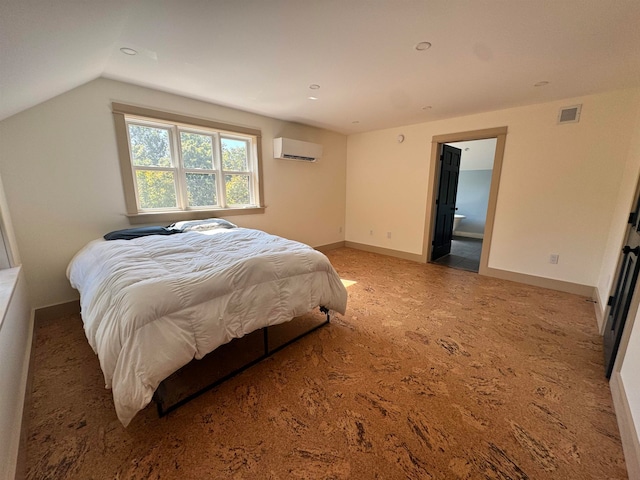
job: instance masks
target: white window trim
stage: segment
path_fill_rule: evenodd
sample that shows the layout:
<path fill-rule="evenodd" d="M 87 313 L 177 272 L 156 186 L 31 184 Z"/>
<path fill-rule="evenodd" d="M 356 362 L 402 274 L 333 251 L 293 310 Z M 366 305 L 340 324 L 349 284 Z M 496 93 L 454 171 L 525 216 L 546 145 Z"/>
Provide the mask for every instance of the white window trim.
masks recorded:
<path fill-rule="evenodd" d="M 112 107 L 115 125 L 119 159 L 128 218 L 131 224 L 138 224 L 156 222 L 167 222 L 223 216 L 264 213 L 265 208 L 264 203 L 261 149 L 261 134 L 260 130 L 217 122 L 204 119 L 117 103 L 113 102 Z M 128 126 L 129 122 L 139 124 L 159 125 L 163 128 L 176 128 L 183 127 L 181 131 L 190 131 L 217 135 L 221 138 L 238 139 L 248 141 L 248 136 L 253 140 L 249 142 L 255 174 L 249 176 L 252 180 L 251 197 L 252 206 L 230 206 L 222 204 L 218 207 L 185 207 L 178 202 L 178 207 L 174 209 L 150 210 L 139 209 L 133 163 L 130 156 Z M 219 161 L 218 189 L 225 187 L 221 175 L 236 173 L 244 174 L 248 172 L 233 172 L 222 170 L 221 158 L 217 155 Z M 178 146 L 172 137 L 171 142 L 172 153 L 177 161 L 182 162 Z M 181 178 L 176 176 L 176 193 L 179 197 L 178 189 L 184 188 Z M 158 167 L 163 171 L 171 169 L 163 167 Z M 219 140 L 214 147 L 219 150 Z M 173 134 L 178 135 L 177 129 Z"/>

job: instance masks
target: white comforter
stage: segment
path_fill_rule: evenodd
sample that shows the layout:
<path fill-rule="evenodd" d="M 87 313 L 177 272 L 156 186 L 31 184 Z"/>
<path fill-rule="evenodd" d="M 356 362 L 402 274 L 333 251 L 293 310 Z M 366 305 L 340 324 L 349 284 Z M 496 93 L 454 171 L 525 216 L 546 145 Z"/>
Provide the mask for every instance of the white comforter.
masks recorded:
<path fill-rule="evenodd" d="M 88 341 L 99 358 L 107 388 L 112 388 L 117 415 L 124 426 L 151 401 L 153 393 L 161 381 L 194 358 L 199 359 L 219 346 L 262 327 L 288 321 L 320 305 L 344 314 L 346 309 L 347 293 L 333 267 L 323 254 L 306 245 L 250 229 L 239 228 L 201 233 L 191 232 L 167 236 L 148 236 L 133 240 L 93 241 L 83 248 L 71 261 L 66 273 L 72 286 L 80 291 L 82 316 Z"/>

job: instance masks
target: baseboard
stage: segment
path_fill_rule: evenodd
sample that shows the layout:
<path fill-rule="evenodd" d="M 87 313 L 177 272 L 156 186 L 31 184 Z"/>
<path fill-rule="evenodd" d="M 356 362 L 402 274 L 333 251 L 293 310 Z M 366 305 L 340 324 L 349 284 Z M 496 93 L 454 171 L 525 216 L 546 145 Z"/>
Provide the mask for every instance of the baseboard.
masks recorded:
<path fill-rule="evenodd" d="M 23 373 L 24 396 L 21 423 L 20 436 L 18 448 L 18 454 L 16 462 L 15 480 L 22 480 L 26 478 L 27 464 L 27 448 L 29 417 L 32 403 L 33 375 L 34 370 L 33 365 L 34 361 L 34 357 L 33 353 L 35 341 L 35 313 L 32 309 L 30 320 L 30 327 L 29 335 L 27 342 L 30 346 L 25 353 L 25 357 L 22 363 L 27 365 L 26 372 Z"/>
<path fill-rule="evenodd" d="M 336 242 L 331 244 L 323 245 L 314 247 L 314 249 L 319 251 L 323 253 L 326 252 L 340 248 L 345 246 L 345 242 L 343 241 L 339 241 L 341 242 Z"/>
<path fill-rule="evenodd" d="M 485 234 L 481 233 L 465 232 L 456 230 L 453 234 L 454 237 L 457 236 L 470 238 L 483 239 Z"/>
<path fill-rule="evenodd" d="M 605 326 L 605 317 L 604 315 L 607 307 L 602 305 L 600 300 L 601 298 L 597 285 L 594 289 L 592 298 L 594 303 L 594 309 L 597 322 L 598 330 L 601 336 L 603 335 Z"/>
<path fill-rule="evenodd" d="M 570 293 L 592 298 L 594 294 L 594 286 L 580 284 L 553 279 L 515 272 L 508 271 L 489 267 L 480 273 L 484 275 L 492 277 L 540 287 L 563 292 Z"/>
<path fill-rule="evenodd" d="M 358 243 L 357 242 L 345 241 L 344 243 L 346 247 L 365 251 L 399 258 L 423 263 L 423 259 L 422 255 L 399 251 L 391 249 Z"/>
<path fill-rule="evenodd" d="M 614 372 L 610 381 L 610 388 L 612 396 L 614 408 L 620 433 L 628 475 L 628 479 L 640 479 L 640 441 L 637 430 L 636 430 L 620 373 L 621 372 Z"/>
<path fill-rule="evenodd" d="M 74 300 L 69 302 L 49 306 L 35 309 L 35 322 L 38 323 L 45 321 L 55 320 L 56 319 L 65 316 L 80 313 L 80 300 Z"/>

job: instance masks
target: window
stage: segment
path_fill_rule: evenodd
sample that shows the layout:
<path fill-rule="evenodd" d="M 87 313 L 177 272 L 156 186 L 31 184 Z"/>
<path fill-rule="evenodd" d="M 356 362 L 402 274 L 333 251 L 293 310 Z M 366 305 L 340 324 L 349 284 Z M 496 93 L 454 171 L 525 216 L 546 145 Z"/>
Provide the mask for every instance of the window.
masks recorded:
<path fill-rule="evenodd" d="M 0 270 L 3 269 L 11 268 L 9 253 L 6 243 L 4 239 L 4 234 L 0 228 Z"/>
<path fill-rule="evenodd" d="M 131 223 L 192 218 L 204 218 L 221 214 L 263 213 L 260 167 L 260 132 L 255 130 L 114 103 L 113 109 L 116 126 L 121 169 L 128 213 Z"/>

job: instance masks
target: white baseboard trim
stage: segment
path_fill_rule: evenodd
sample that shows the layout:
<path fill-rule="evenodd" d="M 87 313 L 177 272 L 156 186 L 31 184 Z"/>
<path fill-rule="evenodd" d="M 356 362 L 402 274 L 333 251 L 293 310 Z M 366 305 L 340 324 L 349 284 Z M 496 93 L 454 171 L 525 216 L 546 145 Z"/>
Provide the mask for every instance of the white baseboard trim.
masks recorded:
<path fill-rule="evenodd" d="M 594 287 L 594 292 L 592 298 L 594 302 L 594 309 L 599 333 L 603 336 L 605 325 L 605 318 L 604 316 L 606 308 L 606 305 L 601 304 L 601 297 L 599 293 L 598 286 Z"/>
<path fill-rule="evenodd" d="M 614 408 L 620 433 L 628 475 L 628 479 L 640 479 L 640 440 L 634 424 L 620 372 L 614 372 L 610 381 L 610 388 L 612 396 Z"/>
<path fill-rule="evenodd" d="M 481 233 L 465 232 L 456 230 L 453 233 L 454 236 L 466 237 L 471 238 L 483 239 L 485 234 Z"/>

